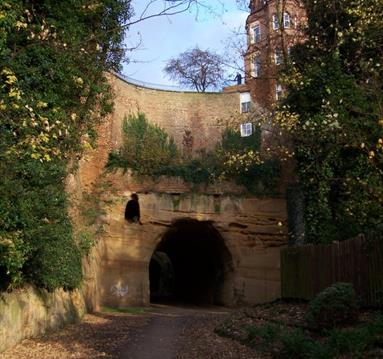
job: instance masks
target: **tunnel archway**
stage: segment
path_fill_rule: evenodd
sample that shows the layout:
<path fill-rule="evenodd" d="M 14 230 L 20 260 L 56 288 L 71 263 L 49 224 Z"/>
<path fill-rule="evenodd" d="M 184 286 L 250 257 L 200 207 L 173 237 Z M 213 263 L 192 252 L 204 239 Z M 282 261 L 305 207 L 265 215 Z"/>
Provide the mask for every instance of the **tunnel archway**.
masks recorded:
<path fill-rule="evenodd" d="M 230 285 L 232 270 L 232 258 L 219 231 L 208 221 L 201 221 L 187 218 L 174 221 L 171 226 L 163 235 L 152 256 L 149 266 L 150 294 L 152 302 L 162 302 L 166 300 L 192 304 L 214 304 L 219 305 L 228 304 L 229 300 L 227 298 L 230 294 Z"/>

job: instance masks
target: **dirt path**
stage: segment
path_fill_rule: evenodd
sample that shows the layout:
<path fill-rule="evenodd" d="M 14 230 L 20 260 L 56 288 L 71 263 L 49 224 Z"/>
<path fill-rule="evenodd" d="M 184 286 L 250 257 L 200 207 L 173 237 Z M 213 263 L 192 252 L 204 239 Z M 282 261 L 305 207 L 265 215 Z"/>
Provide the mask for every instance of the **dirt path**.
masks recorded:
<path fill-rule="evenodd" d="M 150 359 L 154 357 L 154 355 L 159 358 L 175 358 L 178 350 L 180 349 L 180 333 L 182 333 L 185 328 L 186 313 L 175 313 L 174 309 L 170 310 L 167 307 L 167 310 L 153 314 L 148 323 L 134 333 L 135 339 L 133 342 L 129 341 L 126 346 L 121 349 L 120 358 L 127 359 Z"/>
<path fill-rule="evenodd" d="M 29 339 L 12 349 L 0 355 L 0 359 L 38 359 L 97 358 L 146 359 L 256 359 L 256 353 L 250 349 L 228 339 L 217 336 L 214 332 L 214 327 L 230 312 L 221 308 L 191 308 L 167 306 L 154 306 L 148 312 L 136 314 L 120 313 L 100 313 L 93 315 L 86 315 L 82 323 L 69 326 L 56 333 L 36 339 Z"/>

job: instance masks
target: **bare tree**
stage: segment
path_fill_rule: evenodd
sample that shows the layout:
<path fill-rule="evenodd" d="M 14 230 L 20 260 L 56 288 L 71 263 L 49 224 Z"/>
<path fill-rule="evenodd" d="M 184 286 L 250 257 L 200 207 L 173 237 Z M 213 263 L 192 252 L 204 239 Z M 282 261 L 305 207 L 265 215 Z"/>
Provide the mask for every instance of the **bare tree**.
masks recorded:
<path fill-rule="evenodd" d="M 249 8 L 250 0 L 236 0 L 236 2 L 238 9 L 248 12 L 249 10 Z"/>
<path fill-rule="evenodd" d="M 233 81 L 235 73 L 239 73 L 243 76 L 245 76 L 244 63 L 244 59 L 246 55 L 248 47 L 247 40 L 247 35 L 245 31 L 244 26 L 239 27 L 231 30 L 231 34 L 227 37 L 223 44 L 224 44 L 224 51 L 223 53 L 224 65 L 227 69 L 227 73 L 231 73 L 230 80 Z"/>
<path fill-rule="evenodd" d="M 131 20 L 123 24 L 123 26 L 128 27 L 142 21 L 155 17 L 176 15 L 185 12 L 194 10 L 198 14 L 199 9 L 203 8 L 208 11 L 215 13 L 215 9 L 216 5 L 224 6 L 222 0 L 154 0 L 147 0 L 143 9 Z"/>
<path fill-rule="evenodd" d="M 194 88 L 199 92 L 204 92 L 209 88 L 219 88 L 222 83 L 224 74 L 223 65 L 223 61 L 220 55 L 208 50 L 202 50 L 197 47 L 186 51 L 180 54 L 179 57 L 170 59 L 163 71 L 168 75 L 170 79 L 177 81 L 180 84 L 190 88 Z"/>

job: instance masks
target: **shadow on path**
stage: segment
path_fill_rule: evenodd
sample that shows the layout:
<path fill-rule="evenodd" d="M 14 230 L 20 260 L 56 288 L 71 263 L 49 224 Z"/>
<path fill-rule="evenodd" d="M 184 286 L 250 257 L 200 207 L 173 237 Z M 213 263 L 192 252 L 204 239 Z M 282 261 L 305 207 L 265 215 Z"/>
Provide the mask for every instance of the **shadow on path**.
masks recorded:
<path fill-rule="evenodd" d="M 206 308 L 186 306 L 154 305 L 137 314 L 121 313 L 97 313 L 93 315 L 86 315 L 82 323 L 70 325 L 58 332 L 34 339 L 25 340 L 20 344 L 0 355 L 0 359 L 66 359 L 70 358 L 83 359 L 89 358 L 156 359 L 232 359 L 255 359 L 254 352 L 237 343 L 218 336 L 214 333 L 214 329 L 219 322 L 225 319 L 230 310 L 220 307 L 206 307 Z"/>

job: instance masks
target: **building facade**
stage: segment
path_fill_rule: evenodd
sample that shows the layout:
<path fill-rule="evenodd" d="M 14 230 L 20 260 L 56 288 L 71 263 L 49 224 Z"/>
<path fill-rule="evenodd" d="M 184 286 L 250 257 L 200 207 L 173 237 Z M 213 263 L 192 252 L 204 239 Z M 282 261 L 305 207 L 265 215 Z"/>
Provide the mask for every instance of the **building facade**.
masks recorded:
<path fill-rule="evenodd" d="M 302 0 L 251 0 L 249 6 L 250 10 L 250 14 L 247 19 L 246 26 L 248 47 L 245 56 L 245 79 L 252 101 L 263 108 L 268 108 L 282 97 L 283 93 L 283 89 L 277 80 L 278 68 L 288 61 L 290 50 L 294 45 L 300 42 L 304 39 L 304 28 L 307 21 L 306 12 Z"/>

